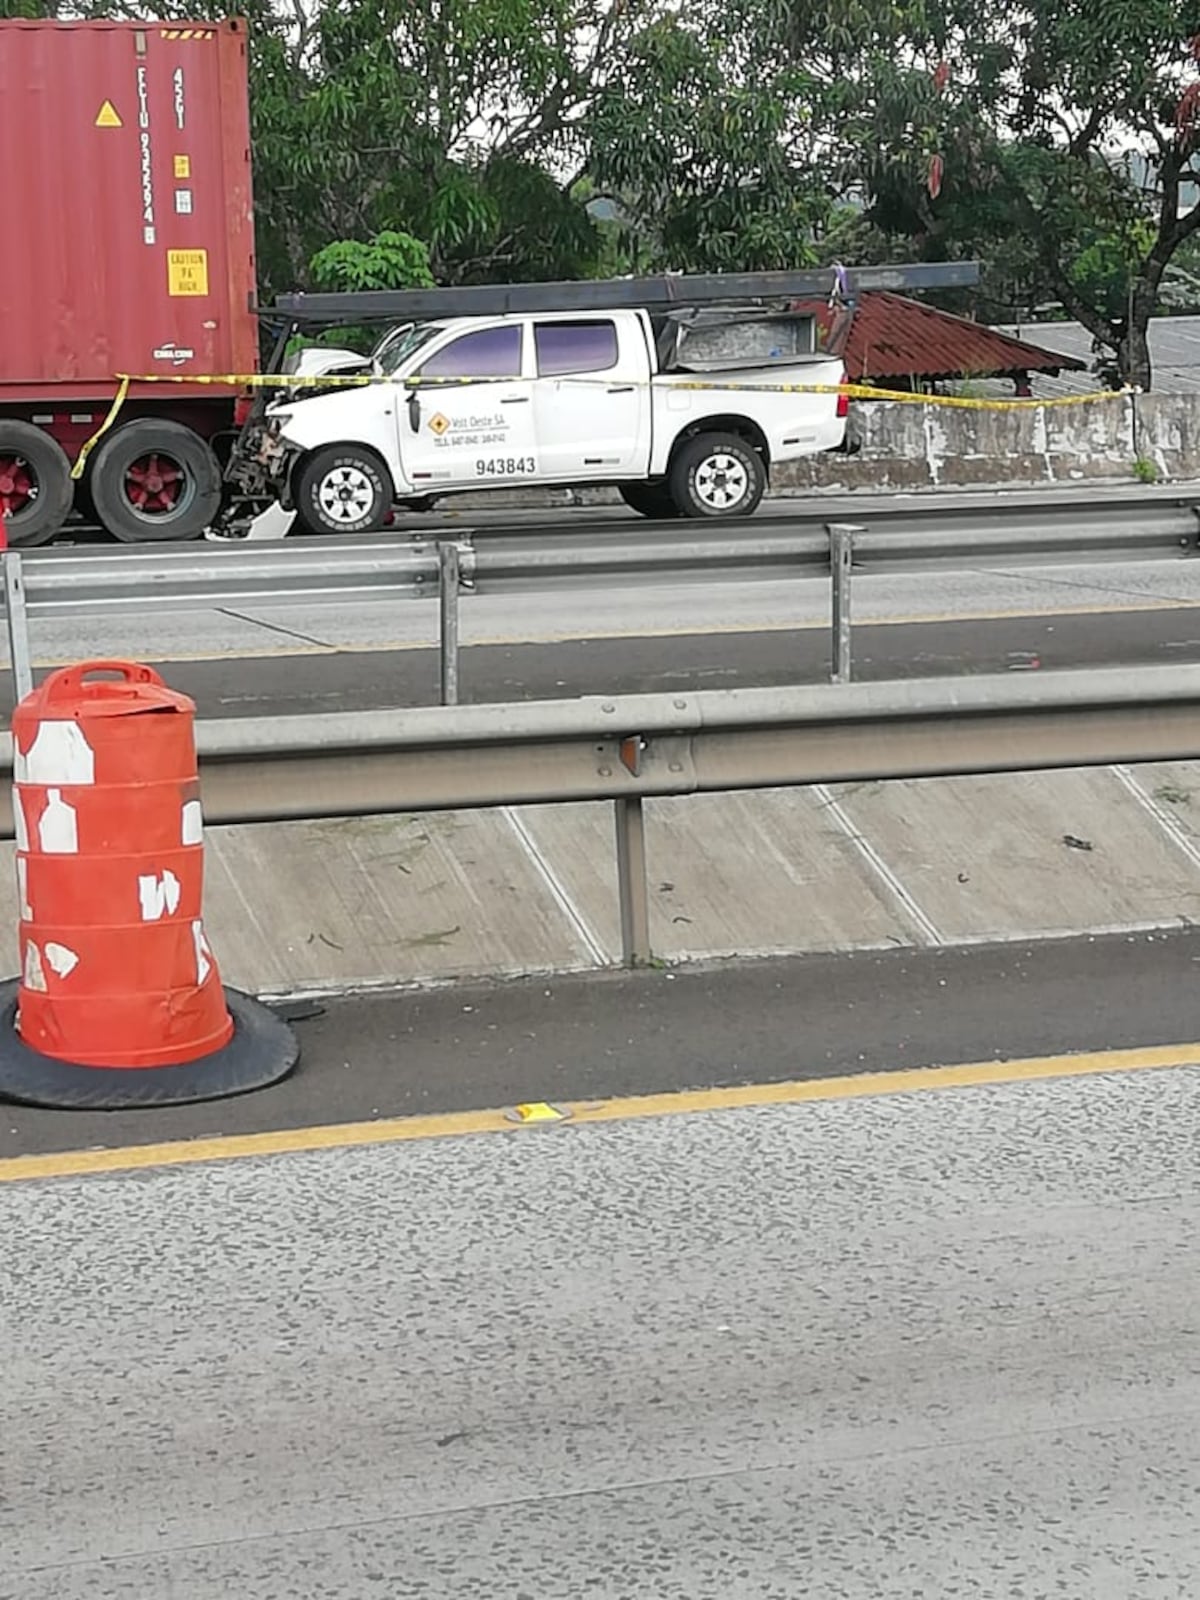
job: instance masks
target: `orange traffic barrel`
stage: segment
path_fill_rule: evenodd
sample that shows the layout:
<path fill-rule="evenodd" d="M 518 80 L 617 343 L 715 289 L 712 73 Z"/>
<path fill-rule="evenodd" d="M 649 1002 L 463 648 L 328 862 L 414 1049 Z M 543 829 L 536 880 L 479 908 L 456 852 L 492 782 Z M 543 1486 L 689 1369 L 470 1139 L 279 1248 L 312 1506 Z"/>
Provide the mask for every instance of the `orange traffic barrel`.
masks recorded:
<path fill-rule="evenodd" d="M 170 689 L 150 667 L 121 661 L 96 661 L 56 671 L 20 702 L 13 715 L 13 803 L 22 972 L 0 1003 L 0 1096 L 42 1105 L 111 1108 L 217 1098 L 264 1086 L 288 1074 L 298 1059 L 298 1045 L 287 1023 L 257 1001 L 223 986 L 202 920 L 203 828 L 194 733 L 194 702 Z"/>

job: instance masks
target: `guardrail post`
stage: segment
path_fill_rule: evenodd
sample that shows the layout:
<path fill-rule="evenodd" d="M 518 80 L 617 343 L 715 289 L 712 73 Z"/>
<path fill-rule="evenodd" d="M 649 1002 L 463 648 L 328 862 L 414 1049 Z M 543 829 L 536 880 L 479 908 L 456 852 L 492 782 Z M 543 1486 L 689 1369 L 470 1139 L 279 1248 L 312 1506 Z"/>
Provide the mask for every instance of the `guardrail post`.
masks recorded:
<path fill-rule="evenodd" d="M 618 886 L 623 962 L 629 968 L 647 964 L 652 958 L 649 921 L 649 904 L 643 804 L 640 796 L 618 798 L 614 803 L 617 855 Z"/>
<path fill-rule="evenodd" d="M 852 677 L 851 584 L 855 527 L 847 524 L 828 524 L 827 529 L 830 545 L 830 559 L 832 583 L 832 642 L 831 681 L 837 683 L 849 683 Z"/>
<path fill-rule="evenodd" d="M 21 557 L 18 551 L 4 550 L 3 557 L 4 599 L 11 671 L 14 679 L 14 703 L 18 703 L 31 691 L 33 686 L 27 610 Z"/>
<path fill-rule="evenodd" d="M 440 636 L 440 699 L 443 706 L 457 705 L 459 685 L 459 611 L 458 606 L 461 581 L 459 546 L 453 542 L 442 542 L 438 544 L 439 564 Z"/>

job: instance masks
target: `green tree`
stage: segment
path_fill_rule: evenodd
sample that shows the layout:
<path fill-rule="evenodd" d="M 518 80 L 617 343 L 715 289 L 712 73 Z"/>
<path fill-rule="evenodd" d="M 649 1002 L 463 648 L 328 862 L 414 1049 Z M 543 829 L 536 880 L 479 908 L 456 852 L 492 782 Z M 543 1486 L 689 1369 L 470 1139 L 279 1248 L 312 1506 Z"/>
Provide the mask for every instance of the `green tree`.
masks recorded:
<path fill-rule="evenodd" d="M 1112 352 L 1121 381 L 1151 387 L 1147 329 L 1173 260 L 1200 226 L 1200 207 L 1184 197 L 1186 183 L 1195 181 L 1200 132 L 1200 76 L 1195 38 L 1200 22 L 1194 0 L 1033 0 L 1023 9 L 1003 0 L 906 0 L 897 10 L 904 46 L 879 38 L 861 62 L 859 114 L 846 124 L 847 150 L 857 152 L 873 222 L 907 238 L 928 258 L 982 251 L 1025 257 L 1031 289 L 1055 299 Z"/>
<path fill-rule="evenodd" d="M 644 10 L 661 0 L 371 0 L 352 6 L 316 0 L 296 29 L 272 48 L 282 52 L 273 71 L 260 61 L 255 74 L 255 146 L 260 175 L 260 230 L 271 279 L 297 278 L 322 241 L 367 237 L 386 229 L 407 231 L 427 241 L 435 274 L 444 283 L 585 276 L 600 259 L 604 242 L 573 189 L 581 168 L 581 127 L 607 67 Z"/>
<path fill-rule="evenodd" d="M 776 0 L 697 0 L 645 16 L 624 57 L 598 92 L 587 124 L 589 173 L 599 190 L 615 198 L 626 220 L 633 258 L 639 266 L 683 270 L 765 269 L 803 266 L 815 260 L 817 239 L 830 224 L 839 196 L 840 176 L 831 159 L 831 133 L 854 99 L 847 63 L 856 58 L 875 0 L 862 15 L 854 2 L 838 8 L 805 7 L 803 28 L 795 20 L 800 11 Z"/>
<path fill-rule="evenodd" d="M 310 278 L 317 291 L 354 293 L 370 291 L 433 287 L 434 283 L 427 245 L 407 234 L 386 230 L 365 242 L 354 240 L 337 240 L 318 251 L 310 263 Z M 315 335 L 301 335 L 288 347 L 296 350 L 310 344 L 330 344 L 371 352 L 384 330 L 377 325 L 347 326 Z"/>
<path fill-rule="evenodd" d="M 393 231 L 385 231 L 364 242 L 353 240 L 336 241 L 326 246 L 313 257 L 310 268 L 315 287 L 320 290 L 351 292 L 432 287 L 434 283 L 427 245 L 410 235 Z"/>

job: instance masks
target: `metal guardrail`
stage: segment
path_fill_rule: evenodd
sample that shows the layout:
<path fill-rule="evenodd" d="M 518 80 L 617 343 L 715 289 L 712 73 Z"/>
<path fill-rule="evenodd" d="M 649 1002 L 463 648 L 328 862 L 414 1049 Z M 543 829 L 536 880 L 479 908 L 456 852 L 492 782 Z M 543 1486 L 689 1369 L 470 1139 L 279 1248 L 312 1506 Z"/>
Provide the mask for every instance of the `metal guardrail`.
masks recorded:
<path fill-rule="evenodd" d="M 459 528 L 442 540 L 399 535 L 252 543 L 10 551 L 4 557 L 4 594 L 10 650 L 18 696 L 32 683 L 29 617 L 57 617 L 282 604 L 320 605 L 439 596 L 442 701 L 456 704 L 459 674 L 458 604 L 462 590 L 518 593 L 603 579 L 634 584 L 692 575 L 745 579 L 830 575 L 832 582 L 831 678 L 844 683 L 851 677 L 851 575 L 971 566 L 1001 561 L 1022 566 L 1046 562 L 1181 558 L 1200 553 L 1200 504 L 1192 497 L 1164 491 L 1107 491 L 1100 500 L 1090 495 L 1019 496 L 967 506 L 920 498 L 867 507 L 854 522 L 830 521 L 828 512 L 811 503 L 784 518 L 757 518 L 738 523 L 568 527 L 515 532 L 477 527 Z"/>
<path fill-rule="evenodd" d="M 205 815 L 210 823 L 267 822 L 446 809 L 603 800 L 615 802 L 617 870 L 625 958 L 635 964 L 651 957 L 644 805 L 645 798 L 761 788 L 1179 760 L 1200 755 L 1200 666 L 1054 672 L 1015 679 L 1003 676 L 621 697 L 200 722 L 197 731 Z M 0 837 L 12 838 L 12 735 L 0 736 Z"/>

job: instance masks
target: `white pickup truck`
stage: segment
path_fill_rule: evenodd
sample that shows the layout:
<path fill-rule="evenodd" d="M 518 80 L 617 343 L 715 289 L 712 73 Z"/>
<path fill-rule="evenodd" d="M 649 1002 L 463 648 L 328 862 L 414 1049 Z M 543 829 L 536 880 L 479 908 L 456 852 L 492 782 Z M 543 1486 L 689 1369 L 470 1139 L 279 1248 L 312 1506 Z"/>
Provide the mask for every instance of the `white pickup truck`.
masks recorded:
<path fill-rule="evenodd" d="M 396 503 L 424 505 L 445 495 L 491 488 L 615 485 L 628 506 L 647 517 L 743 518 L 757 507 L 776 463 L 842 446 L 846 425 L 846 397 L 835 393 L 787 392 L 783 386 L 836 386 L 844 382 L 843 361 L 819 354 L 688 366 L 678 324 L 655 321 L 644 309 L 585 314 L 575 312 L 459 318 L 411 323 L 389 332 L 368 361 L 344 351 L 309 350 L 302 371 L 343 374 L 366 370 L 379 382 L 312 393 L 299 388 L 269 407 L 256 462 L 282 507 L 313 531 L 359 533 L 382 527 Z"/>

